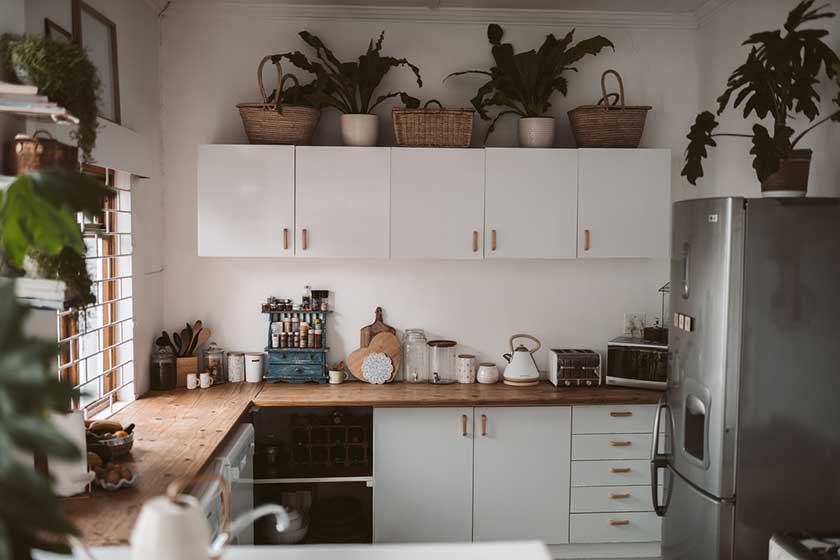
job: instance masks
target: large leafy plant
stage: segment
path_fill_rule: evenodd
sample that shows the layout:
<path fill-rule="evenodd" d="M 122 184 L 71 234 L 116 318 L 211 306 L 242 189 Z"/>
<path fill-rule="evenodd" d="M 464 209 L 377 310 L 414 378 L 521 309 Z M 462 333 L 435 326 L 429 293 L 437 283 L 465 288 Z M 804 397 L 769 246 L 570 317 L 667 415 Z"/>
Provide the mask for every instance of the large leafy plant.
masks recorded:
<path fill-rule="evenodd" d="M 568 81 L 564 73 L 578 70 L 574 65 L 587 55 L 595 56 L 605 48 L 614 48 L 613 43 L 600 35 L 583 40 L 573 45 L 574 29 L 559 40 L 552 34 L 547 35 L 539 49 L 516 53 L 512 44 L 501 42 L 504 32 L 498 24 L 490 24 L 487 32 L 495 65 L 488 70 L 468 70 L 453 73 L 446 77 L 468 74 L 477 74 L 490 77 L 477 91 L 471 102 L 483 120 L 492 120 L 486 136 L 492 133 L 499 118 L 505 115 L 514 114 L 524 117 L 537 117 L 545 115 L 551 106 L 551 99 L 556 91 L 565 96 L 568 90 Z M 489 113 L 488 107 L 497 107 L 501 110 L 492 118 Z"/>
<path fill-rule="evenodd" d="M 682 173 L 693 186 L 703 174 L 702 160 L 708 156 L 707 148 L 717 147 L 716 137 L 729 136 L 752 139 L 753 167 L 759 180 L 763 181 L 779 170 L 782 161 L 786 159 L 808 133 L 828 121 L 840 122 L 840 110 L 836 110 L 826 117 L 814 122 L 820 114 L 819 105 L 821 98 L 816 89 L 821 74 L 836 83 L 838 90 L 834 103 L 840 108 L 840 58 L 824 41 L 829 31 L 804 25 L 818 20 L 833 18 L 835 14 L 825 10 L 825 6 L 813 8 L 814 0 L 806 0 L 801 2 L 790 12 L 782 30 L 766 31 L 751 35 L 743 44 L 751 46 L 746 62 L 735 70 L 729 78 L 726 89 L 718 99 L 717 117 L 729 107 L 738 108 L 743 104 L 743 117 L 772 118 L 772 130 L 758 122 L 753 125 L 751 134 L 714 132 L 719 125 L 715 114 L 707 110 L 699 114 L 687 137 L 690 141 L 686 151 L 686 161 Z M 797 136 L 789 121 L 800 115 L 804 116 L 811 124 Z"/>
<path fill-rule="evenodd" d="M 39 264 L 39 275 L 46 278 L 63 280 L 75 295 L 72 305 L 85 305 L 96 301 L 91 291 L 91 282 L 84 258 L 86 249 L 76 215 L 79 211 L 91 218 L 102 210 L 104 197 L 114 194 L 112 190 L 93 177 L 79 173 L 52 171 L 38 171 L 18 176 L 4 191 L 0 190 L 0 242 L 6 263 L 16 270 L 22 269 L 26 258 L 31 257 Z"/>
<path fill-rule="evenodd" d="M 72 133 L 77 141 L 85 161 L 91 161 L 97 134 L 97 106 L 102 86 L 97 70 L 82 47 L 72 42 L 61 42 L 30 34 L 19 35 L 3 34 L 0 38 L 0 62 L 6 71 L 20 80 L 37 86 L 42 94 L 62 106 L 79 119 L 78 130 Z"/>
<path fill-rule="evenodd" d="M 346 114 L 369 114 L 380 104 L 388 99 L 399 96 L 405 105 L 411 107 L 419 107 L 419 100 L 402 91 L 390 92 L 375 97 L 376 91 L 390 69 L 402 66 L 408 66 L 415 76 L 418 87 L 423 87 L 419 69 L 404 58 L 397 58 L 381 55 L 384 31 L 376 41 L 371 40 L 366 52 L 355 61 L 341 62 L 326 45 L 316 36 L 304 30 L 299 35 L 314 50 L 317 61 L 310 61 L 307 56 L 299 51 L 274 55 L 272 59 L 273 64 L 285 58 L 299 68 L 314 74 L 316 79 L 312 89 L 306 96 L 313 105 L 333 107 Z"/>
<path fill-rule="evenodd" d="M 17 451 L 42 454 L 54 459 L 77 459 L 82 452 L 59 433 L 49 419 L 49 412 L 65 412 L 75 392 L 57 379 L 53 365 L 58 348 L 56 343 L 27 336 L 22 329 L 29 309 L 21 306 L 16 299 L 12 281 L 0 282 L 0 497 L 0 560 L 29 560 L 33 549 L 67 552 L 66 535 L 77 535 L 77 530 L 63 515 L 48 478 L 36 471 L 31 463 L 24 463 Z"/>

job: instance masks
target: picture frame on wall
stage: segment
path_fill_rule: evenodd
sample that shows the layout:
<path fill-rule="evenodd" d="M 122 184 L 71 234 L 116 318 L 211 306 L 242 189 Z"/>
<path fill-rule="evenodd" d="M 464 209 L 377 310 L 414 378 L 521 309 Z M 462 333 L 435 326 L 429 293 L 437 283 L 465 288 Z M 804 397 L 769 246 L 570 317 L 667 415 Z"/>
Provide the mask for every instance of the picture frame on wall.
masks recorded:
<path fill-rule="evenodd" d="M 103 87 L 99 105 L 99 116 L 117 124 L 121 124 L 121 115 L 118 66 L 117 35 L 116 24 L 100 12 L 82 0 L 72 0 L 73 16 L 73 36 L 77 42 L 87 50 L 88 54 L 98 71 Z"/>
<path fill-rule="evenodd" d="M 72 33 L 61 26 L 50 18 L 44 18 L 44 31 L 46 38 L 61 42 L 72 42 L 73 38 Z"/>

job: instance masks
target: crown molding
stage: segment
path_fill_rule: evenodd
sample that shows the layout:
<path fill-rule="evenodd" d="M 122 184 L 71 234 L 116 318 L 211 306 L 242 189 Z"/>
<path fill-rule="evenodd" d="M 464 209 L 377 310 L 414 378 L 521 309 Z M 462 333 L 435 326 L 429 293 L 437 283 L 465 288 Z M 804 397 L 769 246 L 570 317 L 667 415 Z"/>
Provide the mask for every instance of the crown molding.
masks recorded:
<path fill-rule="evenodd" d="M 703 27 L 714 14 L 723 8 L 732 4 L 737 0 L 708 0 L 696 10 L 694 14 L 697 22 L 697 27 Z"/>
<path fill-rule="evenodd" d="M 451 24 L 484 24 L 495 22 L 505 24 L 529 24 L 603 28 L 634 28 L 698 29 L 697 17 L 692 13 L 682 14 L 572 10 L 449 8 L 370 6 L 321 6 L 285 4 L 251 0 L 217 0 L 231 13 L 270 20 L 350 20 L 376 22 L 405 22 Z M 185 0 L 192 3 L 198 0 Z"/>

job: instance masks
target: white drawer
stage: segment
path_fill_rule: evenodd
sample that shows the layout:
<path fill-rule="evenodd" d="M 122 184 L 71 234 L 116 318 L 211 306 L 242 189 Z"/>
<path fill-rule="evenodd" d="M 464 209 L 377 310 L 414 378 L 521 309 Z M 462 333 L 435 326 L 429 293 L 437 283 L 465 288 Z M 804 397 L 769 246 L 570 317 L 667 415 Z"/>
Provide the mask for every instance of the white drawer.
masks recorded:
<path fill-rule="evenodd" d="M 572 434 L 603 434 L 626 433 L 652 433 L 657 405 L 598 405 L 596 406 L 573 406 Z"/>
<path fill-rule="evenodd" d="M 571 514 L 570 519 L 570 543 L 621 543 L 644 542 L 656 542 L 661 540 L 661 520 L 654 512 L 632 512 L 630 513 L 589 513 Z"/>
<path fill-rule="evenodd" d="M 650 457 L 651 449 L 651 434 L 599 434 L 597 435 L 572 435 L 572 460 L 602 460 L 625 459 L 642 459 Z M 660 449 L 664 442 L 664 438 L 660 443 Z"/>
<path fill-rule="evenodd" d="M 650 460 L 630 460 L 626 461 L 616 460 L 614 461 L 571 461 L 571 486 L 575 487 L 588 486 L 619 486 L 642 485 L 650 484 Z"/>
<path fill-rule="evenodd" d="M 571 489 L 571 513 L 631 512 L 646 512 L 653 511 L 653 507 L 650 486 L 594 486 L 590 487 L 576 487 Z"/>

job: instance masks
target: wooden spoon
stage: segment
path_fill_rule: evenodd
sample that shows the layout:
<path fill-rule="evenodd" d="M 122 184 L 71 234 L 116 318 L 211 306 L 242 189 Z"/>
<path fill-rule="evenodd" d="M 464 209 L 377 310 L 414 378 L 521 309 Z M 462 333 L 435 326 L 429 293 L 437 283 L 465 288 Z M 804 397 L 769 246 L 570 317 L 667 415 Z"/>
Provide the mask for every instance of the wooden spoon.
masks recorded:
<path fill-rule="evenodd" d="M 187 351 L 189 345 L 191 340 L 191 334 L 190 329 L 185 327 L 180 334 L 181 343 L 180 344 L 180 356 L 188 356 Z"/>
<path fill-rule="evenodd" d="M 179 333 L 173 332 L 172 336 L 174 343 L 174 349 L 177 357 L 182 357 L 181 349 L 182 343 Z"/>
<path fill-rule="evenodd" d="M 197 339 L 202 328 L 202 324 L 203 324 L 201 320 L 197 320 L 193 325 L 193 335 L 191 339 L 190 343 L 188 347 L 188 351 L 189 355 L 193 355 L 197 348 Z"/>
<path fill-rule="evenodd" d="M 211 335 L 211 329 L 201 329 L 197 336 L 196 343 L 193 349 L 194 352 L 197 352 L 199 348 L 206 344 L 209 339 Z"/>

